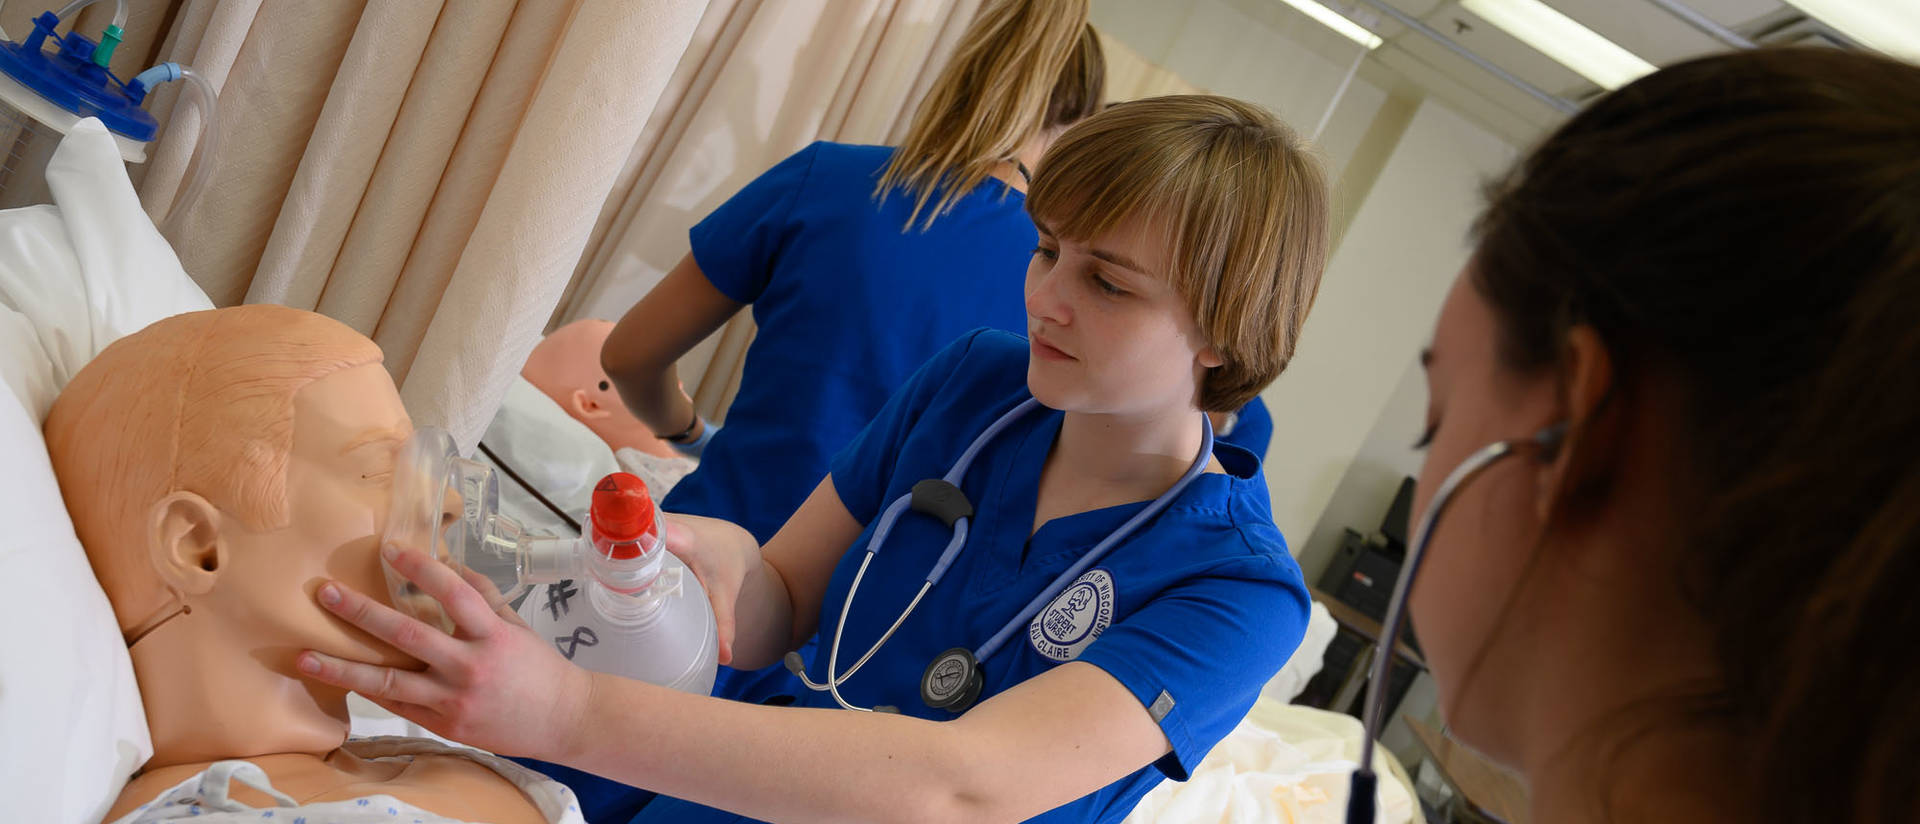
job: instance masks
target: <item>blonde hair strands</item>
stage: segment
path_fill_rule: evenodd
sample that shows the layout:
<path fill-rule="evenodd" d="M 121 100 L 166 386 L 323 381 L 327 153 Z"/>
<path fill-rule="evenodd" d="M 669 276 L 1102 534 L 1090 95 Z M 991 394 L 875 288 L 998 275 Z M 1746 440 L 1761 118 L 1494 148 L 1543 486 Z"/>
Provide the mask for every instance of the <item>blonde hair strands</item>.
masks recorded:
<path fill-rule="evenodd" d="M 1098 43 L 1087 24 L 1089 0 L 998 0 L 985 6 L 965 33 L 955 53 L 916 112 L 907 135 L 877 184 L 874 197 L 882 199 L 895 188 L 904 188 L 916 203 L 907 227 L 920 223 L 924 229 L 1044 129 L 1075 121 L 1099 107 L 1104 74 Z M 1081 111 L 1052 113 L 1062 121 L 1050 124 L 1050 103 L 1056 95 L 1080 99 Z"/>

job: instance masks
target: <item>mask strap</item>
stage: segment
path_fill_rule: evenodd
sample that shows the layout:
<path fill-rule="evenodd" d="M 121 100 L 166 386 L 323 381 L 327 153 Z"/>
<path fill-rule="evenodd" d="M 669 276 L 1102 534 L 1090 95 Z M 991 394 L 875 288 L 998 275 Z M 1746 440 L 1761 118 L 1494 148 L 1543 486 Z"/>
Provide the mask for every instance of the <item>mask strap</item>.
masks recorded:
<path fill-rule="evenodd" d="M 177 588 L 169 586 L 168 590 L 178 606 L 169 611 L 164 607 L 158 612 L 138 624 L 124 636 L 129 649 L 156 630 L 176 617 L 191 614 L 191 606 L 187 604 L 183 594 Z"/>

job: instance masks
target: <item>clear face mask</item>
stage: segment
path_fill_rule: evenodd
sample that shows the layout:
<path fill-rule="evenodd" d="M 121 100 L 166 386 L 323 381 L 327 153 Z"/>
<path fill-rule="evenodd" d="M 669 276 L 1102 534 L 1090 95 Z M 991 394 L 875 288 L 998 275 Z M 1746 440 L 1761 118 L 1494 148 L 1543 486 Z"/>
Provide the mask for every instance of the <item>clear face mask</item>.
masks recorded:
<path fill-rule="evenodd" d="M 621 472 L 609 476 L 595 486 L 587 536 L 559 537 L 528 533 L 515 519 L 499 512 L 499 483 L 492 467 L 459 456 L 451 435 L 435 427 L 420 427 L 399 452 L 383 543 L 424 551 L 463 574 L 497 607 L 521 597 L 533 586 L 589 576 L 618 594 L 644 591 L 659 574 L 662 553 L 652 503 L 639 479 Z M 451 633 L 453 626 L 440 604 L 382 562 L 394 607 Z M 479 585 L 482 578 L 495 592 Z"/>

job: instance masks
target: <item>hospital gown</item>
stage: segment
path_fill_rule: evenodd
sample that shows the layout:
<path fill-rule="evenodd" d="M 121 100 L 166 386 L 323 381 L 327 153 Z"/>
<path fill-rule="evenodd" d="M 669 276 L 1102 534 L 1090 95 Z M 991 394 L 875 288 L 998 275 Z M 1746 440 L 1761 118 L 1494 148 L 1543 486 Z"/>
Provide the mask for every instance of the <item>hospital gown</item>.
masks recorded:
<path fill-rule="evenodd" d="M 416 807 L 386 794 L 301 805 L 273 789 L 263 771 L 245 760 L 222 761 L 167 790 L 154 800 L 116 820 L 113 824 L 157 824 L 161 822 L 193 821 L 197 824 L 230 824 L 274 821 L 290 824 L 468 824 Z M 376 738 L 350 740 L 343 748 L 365 759 L 407 759 L 421 755 L 451 755 L 464 757 L 489 768 L 516 784 L 551 824 L 586 824 L 573 793 L 564 785 L 497 757 L 471 749 L 451 747 L 424 739 Z M 232 781 L 242 782 L 276 798 L 278 806 L 255 808 L 229 798 Z"/>

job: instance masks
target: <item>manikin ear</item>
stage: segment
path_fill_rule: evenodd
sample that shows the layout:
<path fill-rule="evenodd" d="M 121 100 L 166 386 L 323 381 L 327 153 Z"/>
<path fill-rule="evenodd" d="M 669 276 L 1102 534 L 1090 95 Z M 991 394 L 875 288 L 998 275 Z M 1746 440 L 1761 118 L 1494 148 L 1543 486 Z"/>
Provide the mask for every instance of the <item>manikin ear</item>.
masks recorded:
<path fill-rule="evenodd" d="M 1585 324 L 1568 330 L 1560 378 L 1561 406 L 1555 418 L 1565 424 L 1557 448 L 1543 454 L 1537 473 L 1536 515 L 1544 522 L 1550 516 L 1555 501 L 1569 492 L 1568 485 L 1574 473 L 1590 473 L 1594 467 L 1574 467 L 1578 454 L 1595 455 L 1595 449 L 1576 450 L 1568 448 L 1575 438 L 1603 442 L 1611 436 L 1598 425 L 1606 400 L 1614 389 L 1614 366 L 1611 355 L 1596 330 Z"/>
<path fill-rule="evenodd" d="M 223 516 L 217 508 L 200 496 L 191 492 L 179 491 L 163 497 L 150 510 L 149 558 L 161 580 L 173 591 L 182 597 L 203 595 L 211 591 L 219 576 L 227 567 L 230 553 L 222 532 Z"/>
<path fill-rule="evenodd" d="M 585 419 L 595 419 L 609 417 L 612 413 L 583 390 L 575 389 L 570 398 L 571 412 L 575 417 Z"/>

